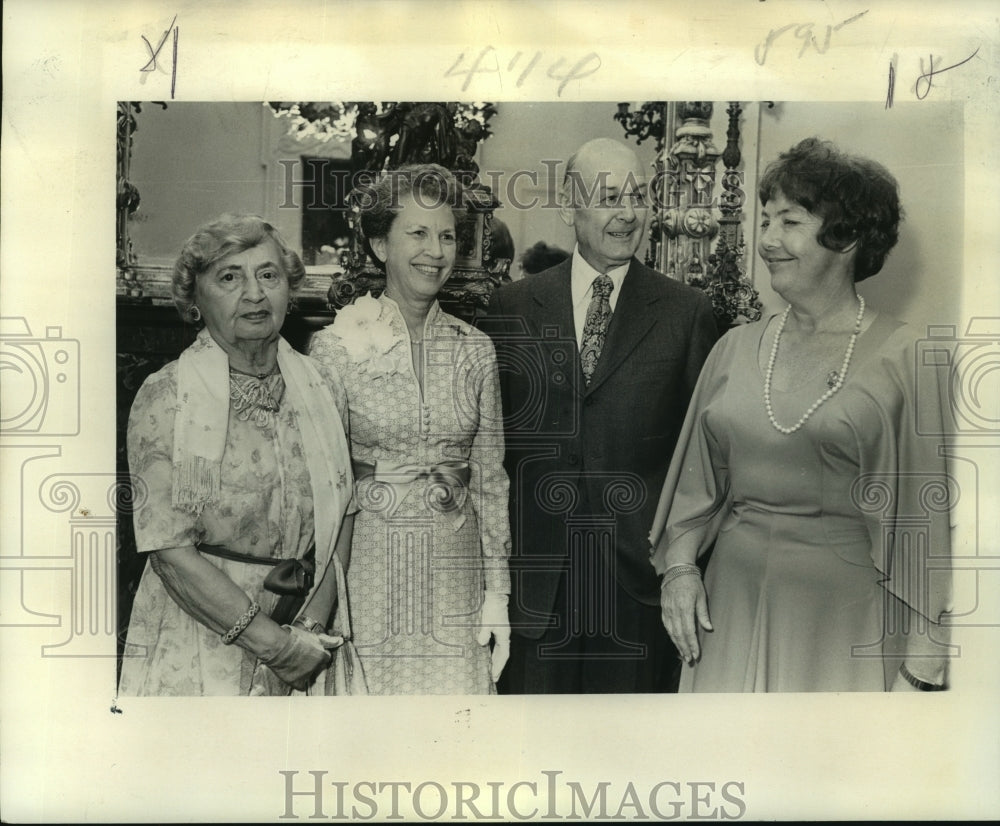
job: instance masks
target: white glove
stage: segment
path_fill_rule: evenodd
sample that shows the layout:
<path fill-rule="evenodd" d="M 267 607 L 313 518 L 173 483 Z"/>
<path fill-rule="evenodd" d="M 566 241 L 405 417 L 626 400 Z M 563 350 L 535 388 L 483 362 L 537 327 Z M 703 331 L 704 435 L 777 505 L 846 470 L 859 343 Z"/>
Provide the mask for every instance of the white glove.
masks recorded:
<path fill-rule="evenodd" d="M 508 595 L 486 590 L 484 596 L 484 600 L 480 614 L 479 633 L 476 642 L 485 646 L 493 639 L 493 645 L 491 665 L 491 675 L 494 682 L 498 680 L 509 658 L 511 634 L 508 615 Z"/>
<path fill-rule="evenodd" d="M 327 635 L 320 635 L 305 631 L 295 626 L 282 626 L 290 633 L 287 642 L 277 654 L 266 660 L 262 660 L 275 675 L 295 689 L 303 691 L 311 684 L 317 673 L 328 666 L 332 658 L 328 649 L 337 647 L 343 641 Z"/>

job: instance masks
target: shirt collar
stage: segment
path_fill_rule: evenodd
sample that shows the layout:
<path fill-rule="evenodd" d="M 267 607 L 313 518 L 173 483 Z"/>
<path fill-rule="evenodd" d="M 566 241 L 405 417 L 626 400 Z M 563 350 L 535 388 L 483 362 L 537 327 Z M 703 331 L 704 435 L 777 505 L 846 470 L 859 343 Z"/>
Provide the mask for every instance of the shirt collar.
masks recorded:
<path fill-rule="evenodd" d="M 583 257 L 577 244 L 573 252 L 571 268 L 571 284 L 572 300 L 575 305 L 590 293 L 592 283 L 601 273 L 592 267 Z M 607 275 L 611 277 L 614 287 L 612 294 L 616 299 L 620 293 L 621 287 L 630 265 L 630 261 L 608 271 Z"/>
<path fill-rule="evenodd" d="M 425 331 L 435 329 L 452 328 L 460 334 L 467 335 L 470 330 L 470 326 L 460 319 L 446 313 L 441 307 L 439 301 L 435 299 L 428 312 L 424 327 Z M 397 302 L 383 292 L 379 296 L 378 300 L 391 307 L 405 328 L 405 322 Z"/>

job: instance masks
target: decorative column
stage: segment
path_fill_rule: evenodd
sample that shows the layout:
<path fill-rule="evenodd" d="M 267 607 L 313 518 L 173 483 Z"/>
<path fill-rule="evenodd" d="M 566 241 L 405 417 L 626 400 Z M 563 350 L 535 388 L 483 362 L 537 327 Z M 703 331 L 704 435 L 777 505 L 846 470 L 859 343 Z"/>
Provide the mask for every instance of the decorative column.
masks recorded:
<path fill-rule="evenodd" d="M 738 102 L 729 102 L 728 111 L 727 143 L 721 157 L 725 168 L 721 178 L 722 191 L 719 196 L 719 208 L 721 212 L 719 238 L 715 251 L 721 255 L 724 250 L 739 251 L 739 260 L 743 261 L 744 239 L 741 223 L 746 196 L 743 188 L 744 175 L 740 168 L 742 157 L 740 146 L 740 133 L 739 120 L 742 110 Z"/>
<path fill-rule="evenodd" d="M 738 102 L 730 102 L 728 109 L 727 145 L 721 156 L 725 167 L 721 177 L 721 191 L 718 197 L 718 208 L 720 213 L 718 238 L 714 250 L 709 254 L 706 272 L 688 277 L 688 283 L 704 290 L 712 301 L 717 327 L 720 335 L 737 324 L 758 320 L 761 315 L 761 304 L 756 290 L 746 276 L 746 250 L 742 225 L 746 194 L 743 188 L 745 178 L 741 167 L 740 135 L 739 120 L 742 110 Z"/>
<path fill-rule="evenodd" d="M 66 639 L 61 643 L 43 646 L 43 657 L 115 657 L 117 652 L 116 601 L 116 515 L 119 510 L 132 510 L 133 490 L 127 477 L 110 474 L 73 473 L 51 475 L 43 481 L 39 494 L 40 504 L 53 513 L 70 513 L 69 553 L 62 565 L 70 570 L 71 586 Z"/>
<path fill-rule="evenodd" d="M 704 290 L 711 300 L 720 334 L 735 324 L 758 320 L 762 309 L 756 291 L 746 277 L 744 234 L 742 228 L 744 198 L 739 118 L 743 110 L 736 101 L 728 105 L 727 145 L 721 154 L 714 145 L 710 121 L 714 104 L 703 102 L 646 102 L 633 113 L 627 103 L 620 103 L 614 118 L 622 124 L 628 137 L 635 137 L 638 143 L 653 137 L 657 152 L 651 195 L 653 212 L 646 263 L 661 272 Z M 716 167 L 720 154 L 726 167 L 721 177 L 721 191 L 716 190 Z M 665 135 L 677 123 L 674 143 L 665 150 Z"/>
<path fill-rule="evenodd" d="M 857 479 L 851 491 L 852 500 L 862 513 L 879 514 L 883 546 L 891 549 L 891 570 L 887 576 L 896 583 L 895 591 L 905 594 L 914 611 L 906 610 L 898 600 L 886 599 L 880 639 L 862 642 L 851 647 L 851 657 L 882 657 L 883 641 L 901 633 L 909 636 L 918 635 L 925 637 L 945 655 L 958 653 L 958 647 L 934 638 L 934 628 L 925 615 L 935 585 L 934 576 L 950 577 L 952 562 L 949 554 L 936 554 L 930 542 L 930 522 L 935 519 L 947 519 L 958 498 L 958 491 L 953 479 L 942 480 L 939 476 L 909 473 L 901 476 L 897 474 L 865 474 Z M 899 500 L 893 493 L 899 483 L 918 489 L 919 512 L 903 513 L 899 511 Z"/>
<path fill-rule="evenodd" d="M 568 624 L 560 641 L 539 647 L 539 657 L 551 659 L 582 657 L 572 641 L 581 637 L 606 639 L 608 643 L 602 653 L 591 655 L 593 659 L 610 660 L 636 659 L 646 654 L 644 646 L 621 638 L 615 625 L 617 589 L 617 571 L 616 544 L 617 516 L 636 512 L 645 501 L 645 486 L 640 477 L 629 474 L 586 473 L 581 474 L 551 474 L 539 483 L 538 502 L 551 514 L 565 514 L 568 555 L 561 566 L 567 573 Z M 591 505 L 582 511 L 578 509 L 581 485 L 587 485 L 590 492 L 600 489 L 602 506 Z M 601 571 L 603 575 L 594 577 L 593 571 Z"/>
<path fill-rule="evenodd" d="M 706 275 L 711 242 L 719 230 L 719 223 L 713 212 L 714 205 L 715 169 L 720 153 L 714 144 L 709 122 L 714 108 L 710 101 L 676 103 L 676 119 L 682 122 L 675 132 L 676 139 L 669 149 L 660 153 L 656 163 L 657 181 L 656 193 L 659 209 L 659 228 L 666 238 L 659 262 L 661 272 L 684 282 Z"/>
<path fill-rule="evenodd" d="M 436 525 L 434 520 L 399 511 L 406 495 L 418 495 L 410 485 L 378 481 L 371 477 L 358 481 L 357 497 L 360 508 L 369 513 L 381 513 L 384 518 L 385 538 L 378 545 L 386 553 L 385 580 L 375 597 L 384 600 L 384 622 L 379 641 L 358 645 L 359 652 L 367 656 L 391 657 L 450 658 L 467 656 L 463 646 L 446 643 L 437 637 L 434 625 L 436 595 L 433 578 L 452 567 L 473 563 L 460 559 L 434 559 Z M 451 617 L 455 623 L 469 621 L 469 617 Z"/>

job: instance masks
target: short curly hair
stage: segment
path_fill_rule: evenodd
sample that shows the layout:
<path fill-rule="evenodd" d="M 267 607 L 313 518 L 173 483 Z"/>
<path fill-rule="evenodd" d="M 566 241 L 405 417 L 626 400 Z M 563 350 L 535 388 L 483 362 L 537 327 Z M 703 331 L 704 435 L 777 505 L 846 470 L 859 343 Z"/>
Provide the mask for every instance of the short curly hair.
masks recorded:
<path fill-rule="evenodd" d="M 174 267 L 171 284 L 173 300 L 182 319 L 200 328 L 203 324 L 202 320 L 192 318 L 196 280 L 198 276 L 208 271 L 215 263 L 232 254 L 242 252 L 270 240 L 274 241 L 280 253 L 280 261 L 291 295 L 298 289 L 305 275 L 305 268 L 298 254 L 289 248 L 275 228 L 257 215 L 227 213 L 202 225 L 184 244 Z"/>
<path fill-rule="evenodd" d="M 897 181 L 885 167 L 875 161 L 841 152 L 831 142 L 809 137 L 783 153 L 767 167 L 759 183 L 758 194 L 763 206 L 779 192 L 823 220 L 817 241 L 828 250 L 841 251 L 857 241 L 857 252 L 854 262 L 854 281 L 860 281 L 878 273 L 898 239 L 898 227 L 903 216 Z"/>
<path fill-rule="evenodd" d="M 467 213 L 461 185 L 453 173 L 441 165 L 427 163 L 406 165 L 385 172 L 374 182 L 357 187 L 351 194 L 352 205 L 360 211 L 360 221 L 365 250 L 374 263 L 384 269 L 384 264 L 375 255 L 370 245 L 371 240 L 387 237 L 393 223 L 401 210 L 401 199 L 412 195 L 422 206 L 433 207 L 445 204 L 450 206 L 455 214 L 456 224 L 461 216 Z"/>

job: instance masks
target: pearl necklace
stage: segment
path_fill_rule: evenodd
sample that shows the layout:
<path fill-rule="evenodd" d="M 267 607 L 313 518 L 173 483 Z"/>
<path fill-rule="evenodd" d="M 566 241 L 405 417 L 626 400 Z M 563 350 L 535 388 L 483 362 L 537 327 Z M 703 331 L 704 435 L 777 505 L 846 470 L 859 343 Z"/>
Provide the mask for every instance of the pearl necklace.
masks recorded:
<path fill-rule="evenodd" d="M 864 296 L 858 296 L 859 310 L 840 370 L 836 373 L 833 385 L 808 408 L 795 425 L 791 427 L 782 426 L 776 421 L 773 411 L 771 399 L 771 389 L 773 370 L 778 350 L 780 338 L 784 329 L 791 307 L 786 307 L 778 327 L 772 347 L 765 375 L 764 392 L 764 402 L 769 419 L 774 428 L 781 433 L 788 435 L 798 431 L 818 408 L 837 392 L 844 383 L 861 326 L 865 308 Z"/>

